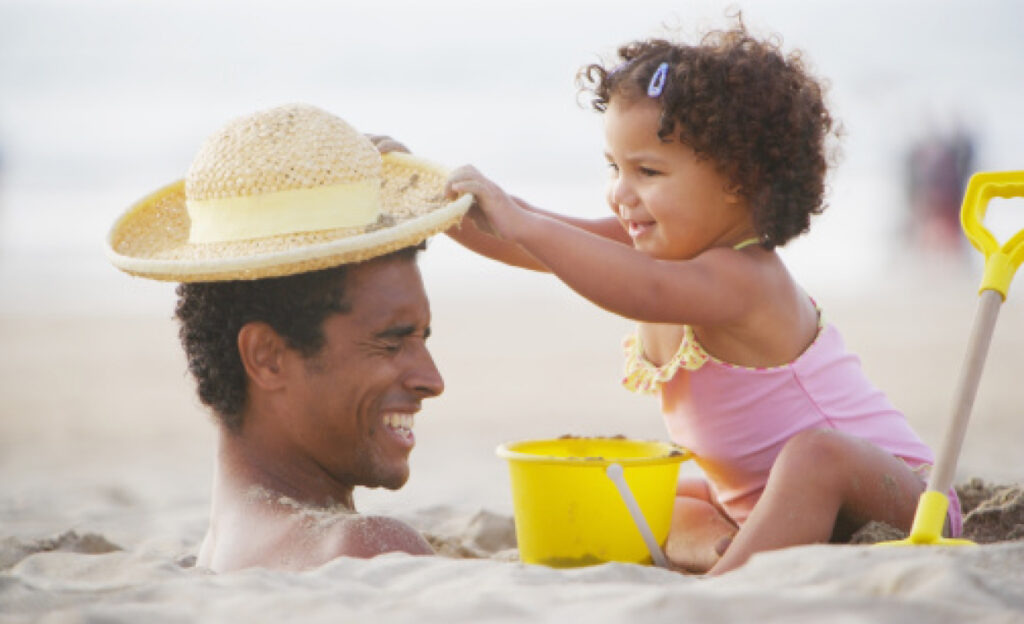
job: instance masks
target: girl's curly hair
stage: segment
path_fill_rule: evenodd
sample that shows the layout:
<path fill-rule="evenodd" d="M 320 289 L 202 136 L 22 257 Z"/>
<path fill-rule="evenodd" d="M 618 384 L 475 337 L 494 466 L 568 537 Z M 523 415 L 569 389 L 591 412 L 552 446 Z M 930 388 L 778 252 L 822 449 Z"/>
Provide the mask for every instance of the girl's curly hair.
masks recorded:
<path fill-rule="evenodd" d="M 576 76 L 580 91 L 592 93 L 591 106 L 603 113 L 613 96 L 635 99 L 648 98 L 647 87 L 660 64 L 668 63 L 668 75 L 659 99 L 662 110 L 658 135 L 663 141 L 675 137 L 703 158 L 710 158 L 720 172 L 748 202 L 762 246 L 770 250 L 809 230 L 810 216 L 824 211 L 825 176 L 829 166 L 825 139 L 834 132 L 832 118 L 823 101 L 823 86 L 806 72 L 800 53 L 782 54 L 778 43 L 753 38 L 738 18 L 738 25 L 731 30 L 710 32 L 695 46 L 654 39 L 633 42 L 618 48 L 619 65 L 610 70 L 599 64 L 584 65 Z"/>

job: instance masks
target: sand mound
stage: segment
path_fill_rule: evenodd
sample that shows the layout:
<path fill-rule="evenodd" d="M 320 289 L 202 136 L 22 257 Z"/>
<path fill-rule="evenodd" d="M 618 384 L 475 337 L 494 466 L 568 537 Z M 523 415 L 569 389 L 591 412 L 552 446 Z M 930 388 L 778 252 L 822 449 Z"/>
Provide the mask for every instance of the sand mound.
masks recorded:
<path fill-rule="evenodd" d="M 1018 484 L 1004 485 L 989 484 L 977 478 L 956 486 L 964 513 L 964 537 L 980 544 L 1020 540 L 1024 539 L 1024 486 Z M 881 522 L 871 522 L 856 533 L 851 540 L 851 544 L 870 544 L 887 541 L 901 540 L 907 537 L 906 532 Z"/>
<path fill-rule="evenodd" d="M 442 507 L 438 507 L 404 519 L 422 532 L 438 555 L 453 558 L 490 558 L 506 561 L 518 560 L 514 522 L 512 517 L 484 510 L 469 514 L 454 514 Z"/>
<path fill-rule="evenodd" d="M 1017 485 L 1010 486 L 996 486 L 989 497 L 982 501 L 965 516 L 964 521 L 966 537 L 978 543 L 988 543 L 1024 539 L 1024 487 Z"/>
<path fill-rule="evenodd" d="M 13 537 L 7 537 L 0 541 L 0 570 L 7 570 L 30 555 L 42 552 L 67 552 L 87 554 L 99 554 L 123 550 L 121 547 L 108 541 L 104 536 L 92 533 L 87 533 L 80 536 L 74 531 L 67 531 L 55 537 L 33 540 L 24 540 Z"/>

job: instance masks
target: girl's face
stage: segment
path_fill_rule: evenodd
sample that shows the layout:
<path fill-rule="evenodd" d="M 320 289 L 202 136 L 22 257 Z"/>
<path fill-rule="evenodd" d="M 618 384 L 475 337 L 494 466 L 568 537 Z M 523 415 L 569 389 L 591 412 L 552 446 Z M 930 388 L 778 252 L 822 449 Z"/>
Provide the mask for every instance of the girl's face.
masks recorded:
<path fill-rule="evenodd" d="M 607 157 L 611 173 L 607 197 L 610 206 L 633 241 L 635 248 L 659 259 L 691 259 L 710 248 L 718 246 L 731 246 L 756 235 L 750 212 L 744 200 L 728 190 L 729 182 L 718 173 L 710 160 L 698 160 L 693 150 L 676 139 L 665 142 L 657 136 L 661 111 L 657 100 L 612 97 L 604 114 Z"/>

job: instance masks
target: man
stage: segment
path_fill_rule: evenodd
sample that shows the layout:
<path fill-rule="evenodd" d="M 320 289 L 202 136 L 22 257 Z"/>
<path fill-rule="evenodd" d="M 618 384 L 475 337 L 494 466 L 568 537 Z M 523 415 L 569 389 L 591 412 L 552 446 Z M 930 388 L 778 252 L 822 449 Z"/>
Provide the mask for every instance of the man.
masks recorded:
<path fill-rule="evenodd" d="M 174 183 L 137 203 L 115 224 L 108 241 L 108 255 L 117 267 L 143 277 L 179 281 L 176 315 L 181 324 L 180 335 L 201 400 L 219 419 L 219 439 L 209 527 L 196 563 L 219 572 L 254 566 L 305 570 L 340 556 L 372 557 L 383 552 L 432 553 L 430 546 L 414 529 L 396 519 L 357 514 L 351 497 L 355 486 L 401 488 L 409 476 L 408 456 L 414 444 L 413 422 L 423 400 L 441 394 L 444 385 L 425 344 L 430 332 L 430 310 L 415 258 L 423 240 L 459 221 L 470 199 L 447 203 L 443 198 L 444 171 L 407 155 L 382 157 L 368 140 L 335 116 L 309 106 L 286 106 L 236 120 L 208 140 L 194 160 L 184 183 Z"/>

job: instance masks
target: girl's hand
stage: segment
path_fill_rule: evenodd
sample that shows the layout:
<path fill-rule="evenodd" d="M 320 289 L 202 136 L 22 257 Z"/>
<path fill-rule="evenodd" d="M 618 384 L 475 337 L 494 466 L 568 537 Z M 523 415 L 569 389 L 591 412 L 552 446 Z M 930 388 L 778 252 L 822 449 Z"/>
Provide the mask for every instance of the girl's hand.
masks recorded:
<path fill-rule="evenodd" d="M 496 237 L 514 241 L 517 229 L 529 215 L 512 198 L 493 182 L 481 174 L 476 168 L 467 165 L 454 170 L 449 176 L 445 189 L 446 194 L 451 200 L 465 193 L 473 194 L 475 201 L 468 215 L 474 222 L 477 228 Z"/>

